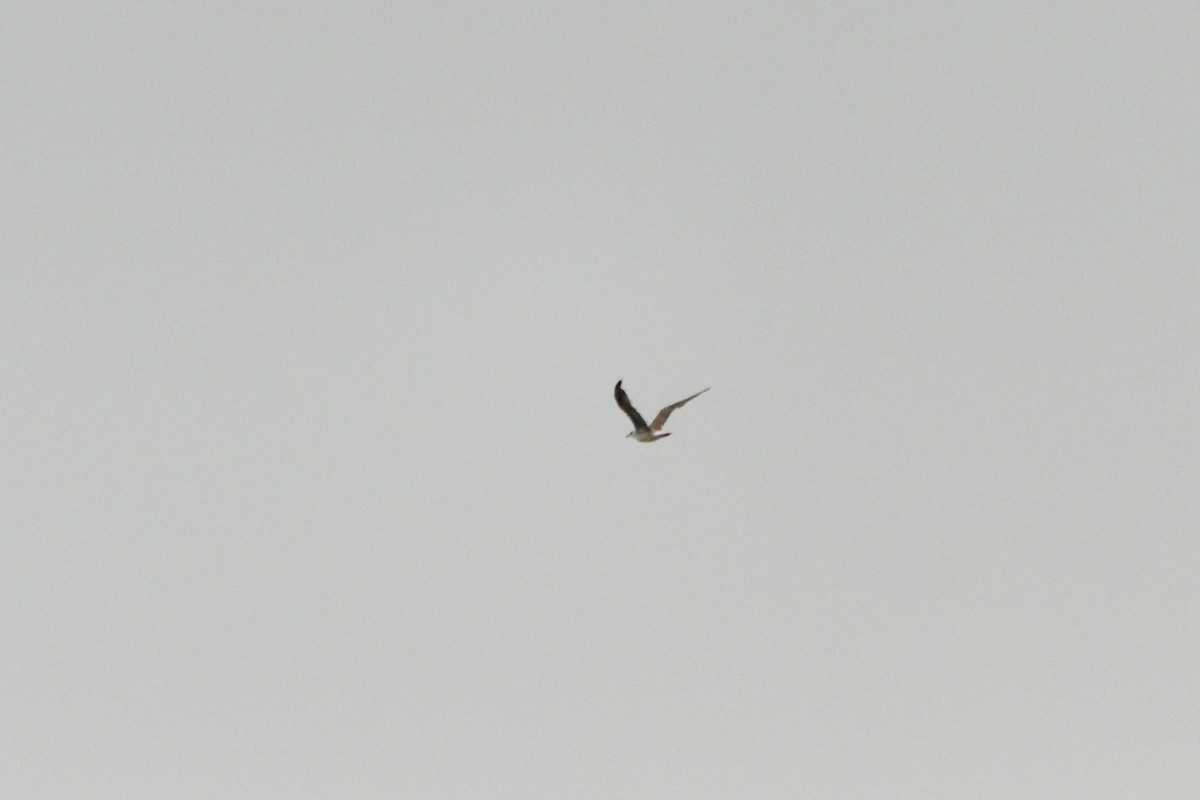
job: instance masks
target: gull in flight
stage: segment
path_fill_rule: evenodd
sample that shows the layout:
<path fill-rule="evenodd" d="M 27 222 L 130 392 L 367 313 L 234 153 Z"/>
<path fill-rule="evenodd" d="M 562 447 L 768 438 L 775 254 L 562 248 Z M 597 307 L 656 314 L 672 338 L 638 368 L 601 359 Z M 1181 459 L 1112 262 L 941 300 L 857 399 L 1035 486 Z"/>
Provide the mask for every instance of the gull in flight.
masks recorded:
<path fill-rule="evenodd" d="M 634 430 L 626 435 L 640 442 L 651 442 L 670 435 L 670 433 L 659 433 L 672 412 L 686 404 L 691 400 L 709 390 L 710 387 L 682 400 L 667 406 L 660 411 L 652 423 L 648 426 L 643 418 L 632 405 L 626 393 L 622 388 L 622 381 L 619 380 L 614 389 L 614 396 L 618 405 L 631 420 L 634 426 Z"/>

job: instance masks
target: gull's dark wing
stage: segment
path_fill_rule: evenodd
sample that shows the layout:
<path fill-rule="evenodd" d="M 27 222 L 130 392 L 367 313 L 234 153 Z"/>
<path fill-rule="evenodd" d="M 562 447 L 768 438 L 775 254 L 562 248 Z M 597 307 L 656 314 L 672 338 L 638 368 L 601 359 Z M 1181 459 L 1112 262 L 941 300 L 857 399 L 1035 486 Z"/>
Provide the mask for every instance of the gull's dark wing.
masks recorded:
<path fill-rule="evenodd" d="M 705 389 L 689 397 L 668 406 L 662 409 L 654 420 L 650 427 L 651 431 L 656 432 L 660 431 L 673 411 L 683 406 L 691 400 L 709 390 L 711 387 Z"/>
<path fill-rule="evenodd" d="M 624 413 L 628 415 L 636 430 L 644 430 L 647 426 L 645 421 L 632 405 L 626 393 L 622 388 L 620 379 L 614 389 L 614 396 L 617 403 Z"/>

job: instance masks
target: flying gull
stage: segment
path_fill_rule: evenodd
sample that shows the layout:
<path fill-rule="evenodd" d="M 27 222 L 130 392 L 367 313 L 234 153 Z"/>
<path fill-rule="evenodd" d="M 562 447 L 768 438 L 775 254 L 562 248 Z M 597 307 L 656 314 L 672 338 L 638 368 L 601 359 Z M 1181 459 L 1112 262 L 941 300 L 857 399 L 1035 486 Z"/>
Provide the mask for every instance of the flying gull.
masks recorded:
<path fill-rule="evenodd" d="M 634 426 L 634 430 L 626 435 L 640 442 L 651 442 L 670 435 L 670 433 L 658 433 L 666 423 L 670 414 L 704 392 L 708 391 L 710 387 L 682 400 L 667 406 L 660 411 L 652 423 L 648 425 L 631 403 L 626 393 L 622 388 L 622 381 L 619 380 L 614 389 L 614 396 L 618 405 L 630 418 Z"/>

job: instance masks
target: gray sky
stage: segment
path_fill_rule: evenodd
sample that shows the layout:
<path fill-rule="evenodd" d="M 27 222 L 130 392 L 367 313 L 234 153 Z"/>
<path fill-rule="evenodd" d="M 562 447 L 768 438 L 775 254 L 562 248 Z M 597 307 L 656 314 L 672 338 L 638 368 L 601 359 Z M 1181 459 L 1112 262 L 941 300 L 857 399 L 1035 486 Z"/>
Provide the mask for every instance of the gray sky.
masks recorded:
<path fill-rule="evenodd" d="M 15 3 L 0 26 L 0 368 L 0 716 L 0 795 L 17 798 L 1128 798 L 1194 798 L 1200 790 L 1200 415 L 1200 78 L 1195 4 L 957 3 L 799 5 L 786 3 L 213 3 Z M 611 395 L 620 377 L 643 414 L 712 384 L 670 420 L 671 439 L 638 445 Z"/>

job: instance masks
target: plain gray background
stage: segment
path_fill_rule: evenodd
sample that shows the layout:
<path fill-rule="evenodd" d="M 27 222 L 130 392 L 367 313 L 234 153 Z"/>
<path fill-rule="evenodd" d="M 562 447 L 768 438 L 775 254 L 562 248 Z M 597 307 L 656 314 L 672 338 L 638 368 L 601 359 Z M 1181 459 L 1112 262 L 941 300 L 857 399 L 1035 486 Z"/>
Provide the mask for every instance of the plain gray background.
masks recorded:
<path fill-rule="evenodd" d="M 1 795 L 16 798 L 1196 798 L 1200 792 L 1200 416 L 1200 145 L 1200 14 L 1193 3 L 254 3 L 13 3 L 0 26 L 0 255 Z M 714 389 L 672 417 L 670 440 L 638 445 L 611 395 L 619 377 L 644 414 L 711 384 Z"/>

